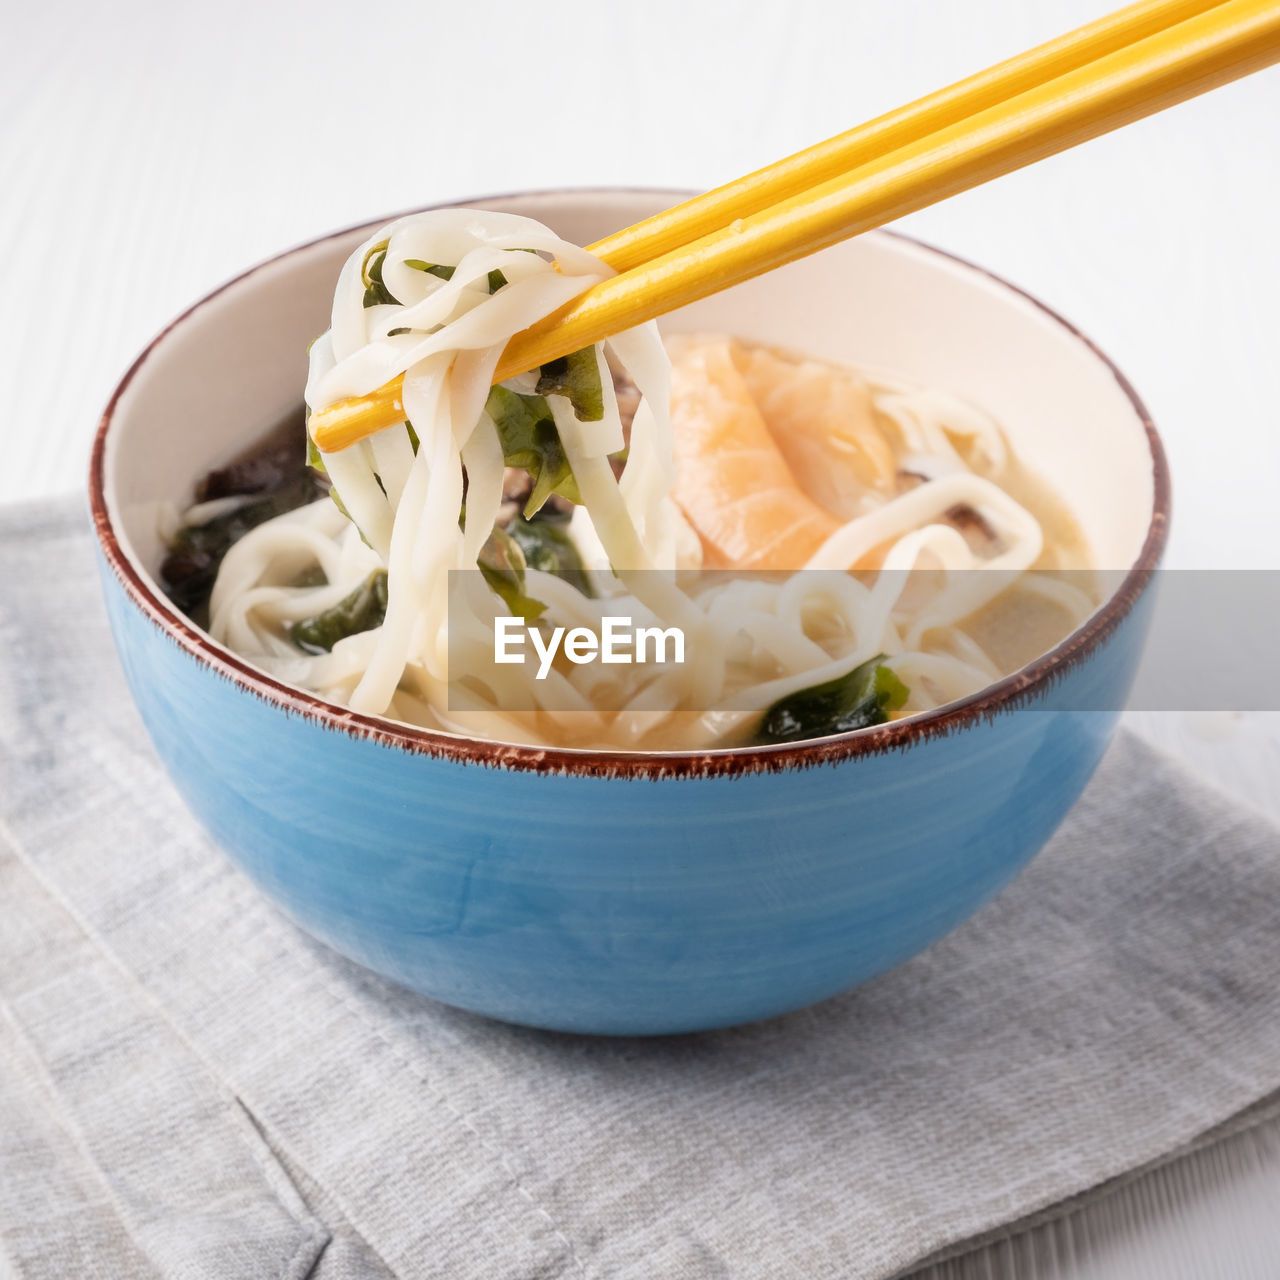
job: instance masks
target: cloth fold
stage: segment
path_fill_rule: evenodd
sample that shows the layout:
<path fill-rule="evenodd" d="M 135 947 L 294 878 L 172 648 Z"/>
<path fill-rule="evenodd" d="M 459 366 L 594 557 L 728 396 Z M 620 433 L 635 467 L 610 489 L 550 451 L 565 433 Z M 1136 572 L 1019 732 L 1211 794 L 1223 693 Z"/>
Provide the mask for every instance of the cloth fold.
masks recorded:
<path fill-rule="evenodd" d="M 124 689 L 101 611 L 87 520 L 65 502 L 0 512 L 0 810 L 11 869 L 0 905 L 0 994 L 11 1014 L 58 964 L 81 976 L 44 1007 L 57 1028 L 22 1039 L 27 1068 L 0 1067 L 0 1097 L 39 1096 L 62 1134 L 82 1134 L 93 1071 L 119 1093 L 116 1106 L 95 1110 L 94 1155 L 79 1179 L 56 1177 L 19 1142 L 0 1144 L 0 1248 L 21 1276 L 53 1276 L 30 1239 L 74 1218 L 82 1231 L 130 1229 L 113 1247 L 156 1265 L 155 1238 L 169 1247 L 160 1274 L 224 1275 L 231 1234 L 257 1242 L 264 1265 L 239 1274 L 290 1275 L 287 1242 L 318 1241 L 312 1274 L 520 1278 L 886 1277 L 1168 1157 L 1280 1090 L 1280 830 L 1212 792 L 1134 736 L 1121 735 L 1082 800 L 1046 850 L 998 900 L 926 953 L 855 992 L 784 1018 L 720 1033 L 646 1041 L 595 1040 L 503 1026 L 434 1004 L 343 961 L 293 928 L 202 835 L 168 784 Z M 117 1160 L 164 1176 L 129 1180 L 132 1209 L 102 1192 Z M 222 1141 L 228 1178 L 215 1192 L 191 1134 Z M 119 1006 L 90 995 L 89 974 L 111 974 Z M 208 1233 L 187 1233 L 192 1196 L 207 1201 Z M 249 1168 L 256 1140 L 266 1145 L 272 1164 Z M 248 1112 L 251 1133 L 228 1119 L 236 1106 Z"/>

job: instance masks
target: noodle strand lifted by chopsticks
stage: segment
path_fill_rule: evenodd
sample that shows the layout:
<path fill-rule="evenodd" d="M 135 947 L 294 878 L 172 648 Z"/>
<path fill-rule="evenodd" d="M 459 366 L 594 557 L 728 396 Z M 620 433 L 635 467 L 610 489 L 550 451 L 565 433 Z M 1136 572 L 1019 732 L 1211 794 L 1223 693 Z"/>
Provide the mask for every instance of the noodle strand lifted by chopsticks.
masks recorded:
<path fill-rule="evenodd" d="M 582 415 L 571 394 L 542 389 L 580 506 L 569 526 L 606 597 L 592 600 L 563 578 L 529 569 L 525 589 L 540 602 L 547 627 L 598 624 L 607 611 L 685 630 L 695 657 L 686 666 L 556 667 L 538 684 L 529 665 L 493 668 L 493 630 L 508 606 L 473 573 L 467 589 L 450 591 L 450 572 L 475 569 L 503 507 L 504 447 L 490 410 L 490 377 L 508 338 L 610 273 L 602 263 L 529 218 L 452 208 L 403 218 L 371 236 L 346 262 L 336 288 L 330 329 L 313 346 L 305 399 L 313 412 L 402 377 L 403 422 L 337 453 L 317 455 L 342 506 L 319 502 L 253 528 L 225 558 L 210 605 L 213 636 L 279 676 L 366 713 L 404 718 L 431 728 L 530 743 L 626 748 L 715 746 L 754 720 L 778 697 L 842 674 L 880 652 L 911 684 L 911 712 L 988 684 L 996 666 L 960 623 L 1038 563 L 1045 545 L 1040 523 L 1023 505 L 964 461 L 979 455 L 993 474 L 1008 462 L 1002 434 L 981 414 L 938 393 L 888 386 L 872 395 L 879 422 L 924 481 L 905 492 L 873 495 L 792 572 L 766 580 L 681 578 L 703 552 L 671 495 L 676 474 L 668 356 L 653 324 L 612 337 L 607 347 L 640 391 L 619 479 L 624 428 L 603 346 L 595 351 L 601 412 Z M 379 626 L 339 639 L 330 652 L 304 653 L 289 638 L 289 625 L 331 606 L 382 568 L 386 573 L 386 612 Z M 948 585 L 914 613 L 903 606 L 907 573 L 923 562 L 949 572 Z M 979 557 L 947 518 L 958 506 L 973 510 L 995 540 L 995 553 Z M 863 582 L 846 572 L 874 552 L 881 557 L 879 577 Z M 1065 584 L 1039 592 L 1067 610 L 1082 607 Z M 522 375 L 505 386 L 514 395 L 534 395 L 537 375 Z M 322 586 L 297 582 L 309 565 L 324 570 Z"/>

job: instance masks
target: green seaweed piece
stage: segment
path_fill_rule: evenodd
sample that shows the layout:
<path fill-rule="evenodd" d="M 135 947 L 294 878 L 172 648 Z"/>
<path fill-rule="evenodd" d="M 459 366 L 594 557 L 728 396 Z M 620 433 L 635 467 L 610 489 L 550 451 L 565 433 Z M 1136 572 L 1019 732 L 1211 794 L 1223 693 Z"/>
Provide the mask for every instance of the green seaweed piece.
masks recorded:
<path fill-rule="evenodd" d="M 584 595 L 590 597 L 595 596 L 578 550 L 560 521 L 554 522 L 541 516 L 532 521 L 517 517 L 507 526 L 506 533 L 519 547 L 529 568 L 554 574 L 568 582 Z"/>
<path fill-rule="evenodd" d="M 487 583 L 502 599 L 510 611 L 510 615 L 533 621 L 545 611 L 547 605 L 528 596 L 525 592 L 526 561 L 520 545 L 502 529 L 495 526 L 481 550 L 478 560 L 478 566 Z"/>
<path fill-rule="evenodd" d="M 363 304 L 366 308 L 381 304 L 399 305 L 399 300 L 392 295 L 382 279 L 382 267 L 390 240 L 383 240 L 374 245 L 367 251 L 361 267 L 362 280 L 365 286 Z"/>
<path fill-rule="evenodd" d="M 388 602 L 387 571 L 377 568 L 361 584 L 335 605 L 310 618 L 294 623 L 290 628 L 290 637 L 299 648 L 310 655 L 330 652 L 339 641 L 346 637 L 377 628 L 384 621 Z"/>
<path fill-rule="evenodd" d="M 455 267 L 429 263 L 424 260 L 416 259 L 405 259 L 403 264 L 409 267 L 435 276 L 446 281 L 451 280 L 456 271 Z M 495 269 L 488 272 L 487 281 L 490 294 L 495 293 L 507 284 L 508 280 L 501 270 Z"/>
<path fill-rule="evenodd" d="M 890 712 L 903 707 L 910 693 L 907 687 L 884 662 L 886 654 L 879 654 L 840 677 L 786 696 L 768 708 L 752 741 L 753 745 L 785 743 L 852 731 L 887 722 Z"/>
<path fill-rule="evenodd" d="M 404 265 L 411 268 L 434 276 L 445 281 L 451 280 L 457 267 L 429 263 L 424 260 L 416 259 L 404 259 Z"/>
<path fill-rule="evenodd" d="M 538 396 L 559 395 L 568 397 L 578 420 L 585 422 L 601 421 L 604 413 L 603 390 L 595 347 L 587 347 L 541 366 L 539 379 L 535 389 Z"/>
<path fill-rule="evenodd" d="M 497 427 L 506 465 L 526 469 L 534 482 L 523 512 L 526 520 L 536 514 L 552 494 L 558 494 L 574 504 L 581 504 L 581 498 L 549 406 L 544 397 L 521 395 L 499 384 L 491 388 L 485 410 Z"/>

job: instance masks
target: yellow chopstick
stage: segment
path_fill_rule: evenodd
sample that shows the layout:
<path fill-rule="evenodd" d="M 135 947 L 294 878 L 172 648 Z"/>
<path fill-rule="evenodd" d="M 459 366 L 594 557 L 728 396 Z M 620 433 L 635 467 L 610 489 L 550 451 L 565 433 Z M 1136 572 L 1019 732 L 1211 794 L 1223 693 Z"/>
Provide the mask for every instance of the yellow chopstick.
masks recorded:
<path fill-rule="evenodd" d="M 1225 0 L 1142 0 L 834 137 L 624 229 L 588 247 L 617 272 L 624 272 L 825 182 L 837 179 L 855 168 L 961 120 L 1213 8 Z"/>
<path fill-rule="evenodd" d="M 497 382 L 808 254 L 1280 60 L 1280 0 L 1227 0 L 1149 35 L 949 123 L 758 212 L 743 217 L 600 284 L 511 340 L 494 375 Z M 332 453 L 398 419 L 401 378 L 367 396 L 341 402 L 312 415 L 311 432 L 319 448 Z M 1026 75 L 1022 59 L 1008 62 L 1015 87 Z M 996 91 L 988 86 L 959 101 L 972 103 Z M 1166 20 L 1179 5 L 1157 5 Z M 1051 59 L 1040 67 L 1048 75 L 1056 64 Z M 1130 9 L 1127 28 L 1132 38 L 1135 29 Z M 1147 10 L 1143 22 L 1154 22 L 1153 10 Z M 978 83 L 992 71 L 963 84 Z"/>
<path fill-rule="evenodd" d="M 743 281 L 1204 92 L 1280 60 L 1280 0 L 1228 0 L 1225 4 L 939 131 L 846 174 L 600 284 L 511 340 L 494 374 L 497 382 Z"/>
<path fill-rule="evenodd" d="M 620 273 L 730 225 L 736 219 L 763 211 L 774 202 L 839 177 L 858 164 L 918 140 L 943 127 L 1216 6 L 1225 0 L 1143 0 L 835 137 L 625 229 L 589 247 Z M 367 395 L 342 400 L 317 413 L 312 420 L 313 435 L 321 449 L 334 452 L 401 419 L 402 375 Z"/>

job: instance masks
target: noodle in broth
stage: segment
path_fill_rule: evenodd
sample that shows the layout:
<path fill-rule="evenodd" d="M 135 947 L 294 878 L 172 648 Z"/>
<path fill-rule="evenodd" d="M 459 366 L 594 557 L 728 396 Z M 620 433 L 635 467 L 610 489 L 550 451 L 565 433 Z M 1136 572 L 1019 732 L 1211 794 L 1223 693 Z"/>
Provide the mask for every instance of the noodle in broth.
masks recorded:
<path fill-rule="evenodd" d="M 491 390 L 492 373 L 508 339 L 609 273 L 599 261 L 527 217 L 454 208 L 402 218 L 373 236 L 350 257 L 337 281 L 330 329 L 313 344 L 305 398 L 312 413 L 403 376 L 403 420 L 340 452 L 313 455 L 338 500 L 307 503 L 247 530 L 222 559 L 208 607 L 213 637 L 275 676 L 358 711 L 444 731 L 514 743 L 642 750 L 703 749 L 752 742 L 776 705 L 865 671 L 877 720 L 929 710 L 989 685 L 1074 629 L 1097 605 L 1074 572 L 1089 562 L 1070 515 L 1012 454 L 1001 431 L 985 414 L 955 398 L 718 335 L 660 336 L 649 324 Z M 494 628 L 517 607 L 540 633 L 623 614 L 688 635 L 691 660 L 603 669 L 557 661 L 540 681 L 530 665 L 494 666 Z M 544 509 L 528 522 L 509 498 L 513 458 L 538 473 L 520 498 Z M 370 609 L 356 630 L 318 633 L 313 621 L 353 613 L 353 599 Z M 539 546 L 566 548 L 560 569 L 541 567 Z"/>

